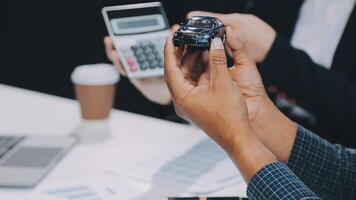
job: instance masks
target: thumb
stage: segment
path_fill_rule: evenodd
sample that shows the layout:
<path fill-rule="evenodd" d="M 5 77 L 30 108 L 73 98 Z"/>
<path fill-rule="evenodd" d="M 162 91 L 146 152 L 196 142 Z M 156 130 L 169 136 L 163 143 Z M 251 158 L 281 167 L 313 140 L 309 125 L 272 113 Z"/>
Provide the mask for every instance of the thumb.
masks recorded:
<path fill-rule="evenodd" d="M 226 30 L 226 35 L 227 45 L 232 55 L 234 62 L 235 67 L 237 67 L 241 65 L 250 66 L 256 66 L 255 62 L 251 59 L 249 58 L 245 44 L 240 40 L 236 32 L 233 31 L 231 27 L 227 27 Z"/>
<path fill-rule="evenodd" d="M 264 95 L 265 91 L 264 86 L 262 80 L 255 63 L 252 59 L 250 59 L 247 53 L 244 43 L 239 40 L 237 36 L 230 27 L 226 27 L 226 34 L 227 42 L 232 54 L 234 62 L 234 67 L 229 69 L 229 73 L 232 79 L 237 83 L 240 88 L 242 93 L 246 96 L 252 97 L 253 96 L 257 96 Z"/>
<path fill-rule="evenodd" d="M 210 80 L 212 82 L 210 83 L 213 87 L 214 88 L 218 88 L 226 84 L 231 84 L 231 79 L 229 76 L 227 65 L 227 61 L 225 51 L 225 49 L 222 41 L 221 38 L 217 37 L 212 41 L 210 50 L 209 55 Z"/>

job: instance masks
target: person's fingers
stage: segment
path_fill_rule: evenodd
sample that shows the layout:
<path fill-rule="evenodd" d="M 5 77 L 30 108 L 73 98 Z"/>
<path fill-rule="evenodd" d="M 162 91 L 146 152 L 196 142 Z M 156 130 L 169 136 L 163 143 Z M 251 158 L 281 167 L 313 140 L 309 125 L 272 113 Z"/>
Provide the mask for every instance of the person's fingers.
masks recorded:
<path fill-rule="evenodd" d="M 209 59 L 209 52 L 207 51 L 205 51 L 201 53 L 199 58 L 200 60 L 200 64 L 198 65 L 198 69 L 194 70 L 196 71 L 194 72 L 198 74 L 197 79 L 198 80 L 197 85 L 209 85 L 210 80 L 210 76 Z"/>
<path fill-rule="evenodd" d="M 228 73 L 227 66 L 227 61 L 224 46 L 222 42 L 221 38 L 218 37 L 213 40 L 211 44 L 211 48 L 209 54 L 210 79 L 211 84 L 213 88 L 217 89 L 226 86 L 226 84 L 230 84 L 231 83 L 231 79 Z"/>
<path fill-rule="evenodd" d="M 184 49 L 184 45 L 183 45 L 180 47 L 176 48 L 176 52 L 175 54 L 176 56 L 178 61 L 180 61 L 182 58 L 185 47 Z M 178 30 L 180 26 L 178 24 L 174 24 L 171 28 L 171 31 L 173 35 L 177 30 Z"/>
<path fill-rule="evenodd" d="M 127 74 L 122 64 L 118 54 L 116 51 L 112 41 L 110 37 L 108 36 L 107 35 L 104 39 L 105 48 L 106 54 L 108 58 L 114 65 L 118 71 L 121 75 L 126 76 Z"/>
<path fill-rule="evenodd" d="M 203 70 L 202 73 L 201 73 L 197 83 L 198 86 L 205 85 L 209 85 L 210 81 L 210 68 L 208 63 L 209 59 L 209 53 L 208 51 L 204 51 L 202 55 L 203 64 L 204 62 L 205 64 L 204 72 Z"/>
<path fill-rule="evenodd" d="M 117 70 L 118 70 L 121 75 L 126 76 L 127 76 L 127 73 L 122 64 L 120 61 L 116 61 L 115 63 L 114 61 L 114 65 L 115 65 Z"/>
<path fill-rule="evenodd" d="M 178 61 L 179 59 L 179 62 L 182 58 L 184 54 L 185 48 L 184 46 L 179 46 L 181 47 L 176 48 L 175 54 Z"/>
<path fill-rule="evenodd" d="M 192 85 L 196 86 L 199 79 L 201 75 L 206 69 L 208 59 L 204 59 L 204 52 L 202 51 L 197 51 L 188 49 L 185 53 L 181 60 L 180 67 L 186 80 L 188 80 Z"/>
<path fill-rule="evenodd" d="M 184 53 L 181 59 L 180 67 L 182 71 L 185 76 L 189 75 L 197 68 L 196 65 L 198 64 L 199 60 L 200 52 L 188 49 L 184 52 Z"/>
<path fill-rule="evenodd" d="M 228 46 L 230 47 L 233 57 L 234 63 L 234 67 L 230 68 L 229 71 L 230 76 L 234 80 L 241 90 L 242 93 L 246 96 L 252 97 L 257 96 L 261 96 L 265 95 L 265 91 L 262 80 L 257 68 L 256 64 L 253 60 L 249 58 L 244 44 L 239 40 L 237 35 L 233 33 L 232 29 L 228 27 L 226 30 L 226 35 Z"/>
<path fill-rule="evenodd" d="M 126 76 L 127 74 L 125 69 L 124 68 L 123 64 L 122 64 L 118 54 L 116 51 L 117 50 L 112 50 L 110 53 L 111 60 L 114 65 L 121 75 Z"/>
<path fill-rule="evenodd" d="M 228 43 L 225 43 L 225 47 L 227 55 L 231 58 L 232 58 L 232 52 L 228 45 L 226 44 Z"/>
<path fill-rule="evenodd" d="M 110 58 L 111 60 L 110 55 L 111 51 L 114 49 L 111 38 L 109 36 L 105 36 L 107 37 L 104 37 L 104 43 L 106 54 L 109 60 Z"/>
<path fill-rule="evenodd" d="M 164 51 L 164 60 L 165 62 L 164 73 L 167 84 L 173 98 L 174 99 L 181 96 L 184 92 L 184 88 L 186 85 L 186 81 L 185 80 L 182 72 L 178 65 L 175 53 L 175 48 L 172 41 L 172 37 L 171 36 L 167 39 Z"/>
<path fill-rule="evenodd" d="M 174 33 L 178 30 L 180 26 L 178 24 L 174 24 L 171 28 L 171 32 Z"/>
<path fill-rule="evenodd" d="M 236 33 L 234 33 L 231 27 L 227 27 L 226 30 L 226 39 L 228 47 L 234 61 L 234 66 L 236 67 L 240 65 L 249 66 L 255 66 L 255 64 L 253 60 L 249 58 L 249 57 L 247 53 L 245 45 L 239 39 Z"/>

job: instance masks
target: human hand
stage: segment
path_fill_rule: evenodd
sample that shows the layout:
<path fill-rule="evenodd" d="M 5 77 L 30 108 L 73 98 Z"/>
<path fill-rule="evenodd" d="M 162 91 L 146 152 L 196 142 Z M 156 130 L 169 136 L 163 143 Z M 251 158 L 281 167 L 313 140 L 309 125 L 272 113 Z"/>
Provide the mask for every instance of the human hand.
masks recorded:
<path fill-rule="evenodd" d="M 171 102 L 171 98 L 165 82 L 163 77 L 153 77 L 155 78 L 135 79 L 129 79 L 132 84 L 149 100 L 156 103 L 163 105 L 167 105 Z M 125 70 L 122 64 L 119 56 L 116 50 L 110 37 L 106 36 L 104 39 L 105 48 L 107 57 L 114 65 L 117 69 L 121 75 L 125 76 L 127 75 Z"/>
<path fill-rule="evenodd" d="M 167 105 L 172 102 L 171 101 L 171 97 L 168 90 L 165 82 L 163 77 L 152 77 L 154 78 L 134 79 L 130 79 L 130 82 L 149 100 L 156 103 L 163 105 Z M 126 76 L 127 74 L 122 64 L 119 56 L 116 50 L 110 37 L 106 36 L 104 39 L 106 54 L 108 58 L 114 65 L 117 69 L 121 75 Z M 171 31 L 175 31 L 177 28 L 177 26 L 173 26 Z"/>
<path fill-rule="evenodd" d="M 239 40 L 237 33 L 233 31 L 231 27 L 227 27 L 226 32 L 227 50 L 231 55 L 234 61 L 234 66 L 228 69 L 231 78 L 237 85 L 236 90 L 242 94 L 246 102 L 248 113 L 249 124 L 254 130 L 258 137 L 277 157 L 279 161 L 287 162 L 289 158 L 290 153 L 293 146 L 296 132 L 296 125 L 279 111 L 274 105 L 267 95 L 261 78 L 255 63 L 252 59 L 249 58 L 246 50 L 246 46 Z M 203 83 L 210 78 L 211 61 L 209 61 L 209 65 L 204 73 L 200 76 L 201 78 L 195 81 L 190 79 L 184 72 L 190 70 L 185 70 L 185 68 L 190 68 L 185 65 L 180 66 L 187 82 L 196 86 L 201 85 L 198 83 Z M 223 101 L 221 101 L 219 106 L 223 106 L 224 108 L 214 112 L 220 113 L 218 112 L 223 109 L 223 113 L 230 107 L 231 112 L 241 112 L 242 105 L 238 106 L 228 106 L 225 108 L 224 106 L 229 105 Z M 198 105 L 195 109 L 202 110 L 206 107 L 209 108 L 214 108 L 209 105 L 203 105 L 201 109 Z M 209 116 L 209 113 L 205 113 L 196 111 L 199 119 L 199 113 L 205 117 Z M 216 123 L 214 118 L 209 120 L 207 124 L 212 124 Z M 226 127 L 230 127 L 237 123 L 233 123 L 230 125 L 225 125 Z M 225 99 L 231 98 L 228 92 Z M 284 138 L 283 143 L 280 142 L 280 138 Z M 178 104 L 178 113 L 181 106 Z M 224 123 L 219 122 L 216 124 L 222 124 L 222 128 Z M 207 99 L 213 99 L 209 97 L 204 97 Z M 226 115 L 227 118 L 233 115 Z M 197 105 L 198 101 L 194 100 Z M 187 115 L 186 116 L 191 119 L 191 117 Z M 178 53 L 178 59 L 180 57 Z M 198 123 L 193 120 L 196 123 L 200 126 Z"/>
<path fill-rule="evenodd" d="M 166 42 L 165 53 L 165 77 L 169 87 L 176 110 L 177 114 L 192 121 L 206 132 L 209 136 L 226 149 L 232 148 L 232 144 L 229 144 L 238 133 L 246 133 L 252 130 L 249 123 L 246 104 L 244 98 L 239 89 L 233 82 L 228 73 L 224 47 L 220 38 L 214 39 L 211 45 L 207 67 L 194 81 L 187 73 L 191 67 L 195 67 L 195 62 L 185 62 L 193 57 L 184 54 L 182 48 L 175 50 L 171 38 Z"/>
<path fill-rule="evenodd" d="M 269 25 L 265 22 L 259 18 L 253 15 L 247 14 L 236 14 L 238 13 L 230 14 L 223 14 L 207 12 L 199 11 L 193 11 L 188 14 L 187 17 L 190 18 L 194 16 L 210 16 L 218 18 L 223 21 L 226 26 L 230 26 L 238 35 L 240 39 L 246 46 L 246 50 L 250 58 L 259 63 L 263 62 L 271 48 L 275 39 L 276 35 L 276 31 Z"/>
<path fill-rule="evenodd" d="M 226 32 L 228 50 L 232 56 L 234 61 L 234 67 L 230 68 L 229 71 L 231 77 L 236 82 L 245 98 L 247 104 L 250 122 L 251 125 L 264 145 L 268 147 L 280 161 L 287 162 L 289 158 L 294 142 L 297 127 L 293 122 L 280 112 L 266 94 L 263 83 L 257 68 L 255 62 L 248 57 L 246 47 L 238 38 L 237 33 L 232 31 L 231 27 L 227 27 Z M 283 143 L 279 141 L 283 137 Z"/>
<path fill-rule="evenodd" d="M 175 49 L 172 42 L 172 38 L 169 38 L 165 47 L 165 77 L 178 115 L 189 119 L 201 128 L 228 153 L 240 171 L 247 183 L 262 168 L 267 165 L 276 161 L 276 157 L 265 147 L 257 137 L 249 122 L 245 99 L 238 86 L 233 81 L 228 72 L 224 46 L 220 38 L 215 38 L 212 43 L 206 67 L 198 77 L 194 75 L 195 79 L 188 75 L 189 69 L 195 66 L 195 62 L 186 62 L 185 59 L 192 59 L 193 56 L 185 54 L 182 48 Z M 234 52 L 236 48 L 231 48 L 234 53 L 234 59 L 245 59 Z M 244 63 L 238 60 L 234 62 L 242 66 Z M 228 28 L 227 35 L 231 33 Z"/>
<path fill-rule="evenodd" d="M 262 79 L 258 71 L 256 64 L 253 60 L 249 58 L 247 51 L 246 45 L 239 39 L 237 32 L 234 32 L 231 27 L 227 27 L 226 30 L 227 52 L 232 56 L 234 64 L 233 66 L 229 68 L 229 73 L 233 80 L 236 82 L 245 98 L 247 104 L 250 122 L 254 122 L 255 120 L 260 119 L 260 115 L 261 115 L 271 106 L 270 101 L 266 92 L 263 84 Z"/>

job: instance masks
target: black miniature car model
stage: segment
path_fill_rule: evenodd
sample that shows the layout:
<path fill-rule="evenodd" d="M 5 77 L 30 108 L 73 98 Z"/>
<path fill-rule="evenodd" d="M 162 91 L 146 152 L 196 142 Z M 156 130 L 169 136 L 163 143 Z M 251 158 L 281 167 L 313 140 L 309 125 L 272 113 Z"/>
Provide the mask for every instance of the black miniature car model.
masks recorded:
<path fill-rule="evenodd" d="M 179 47 L 183 45 L 187 45 L 189 47 L 202 50 L 205 50 L 210 48 L 211 41 L 216 37 L 220 37 L 224 42 L 225 38 L 225 27 L 223 23 L 219 19 L 212 17 L 200 16 L 196 16 L 189 19 L 182 23 L 179 29 L 175 33 L 173 39 L 174 46 Z"/>

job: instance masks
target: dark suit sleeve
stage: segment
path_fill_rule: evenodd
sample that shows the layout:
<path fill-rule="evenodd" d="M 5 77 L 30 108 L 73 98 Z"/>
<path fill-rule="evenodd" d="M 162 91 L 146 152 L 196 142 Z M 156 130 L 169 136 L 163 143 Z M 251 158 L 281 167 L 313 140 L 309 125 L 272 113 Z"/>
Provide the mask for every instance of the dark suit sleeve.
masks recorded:
<path fill-rule="evenodd" d="M 295 99 L 299 105 L 315 115 L 317 119 L 317 127 L 321 127 L 320 131 L 326 131 L 334 134 L 342 132 L 343 135 L 339 134 L 334 138 L 339 138 L 339 142 L 344 142 L 349 140 L 345 138 L 352 138 L 353 125 L 356 120 L 356 84 L 349 81 L 346 77 L 339 73 L 325 68 L 313 62 L 309 56 L 303 51 L 293 48 L 288 41 L 278 35 L 264 63 L 259 66 L 259 69 L 266 86 L 273 85 L 277 87 L 279 91 L 284 92 L 290 97 Z"/>

